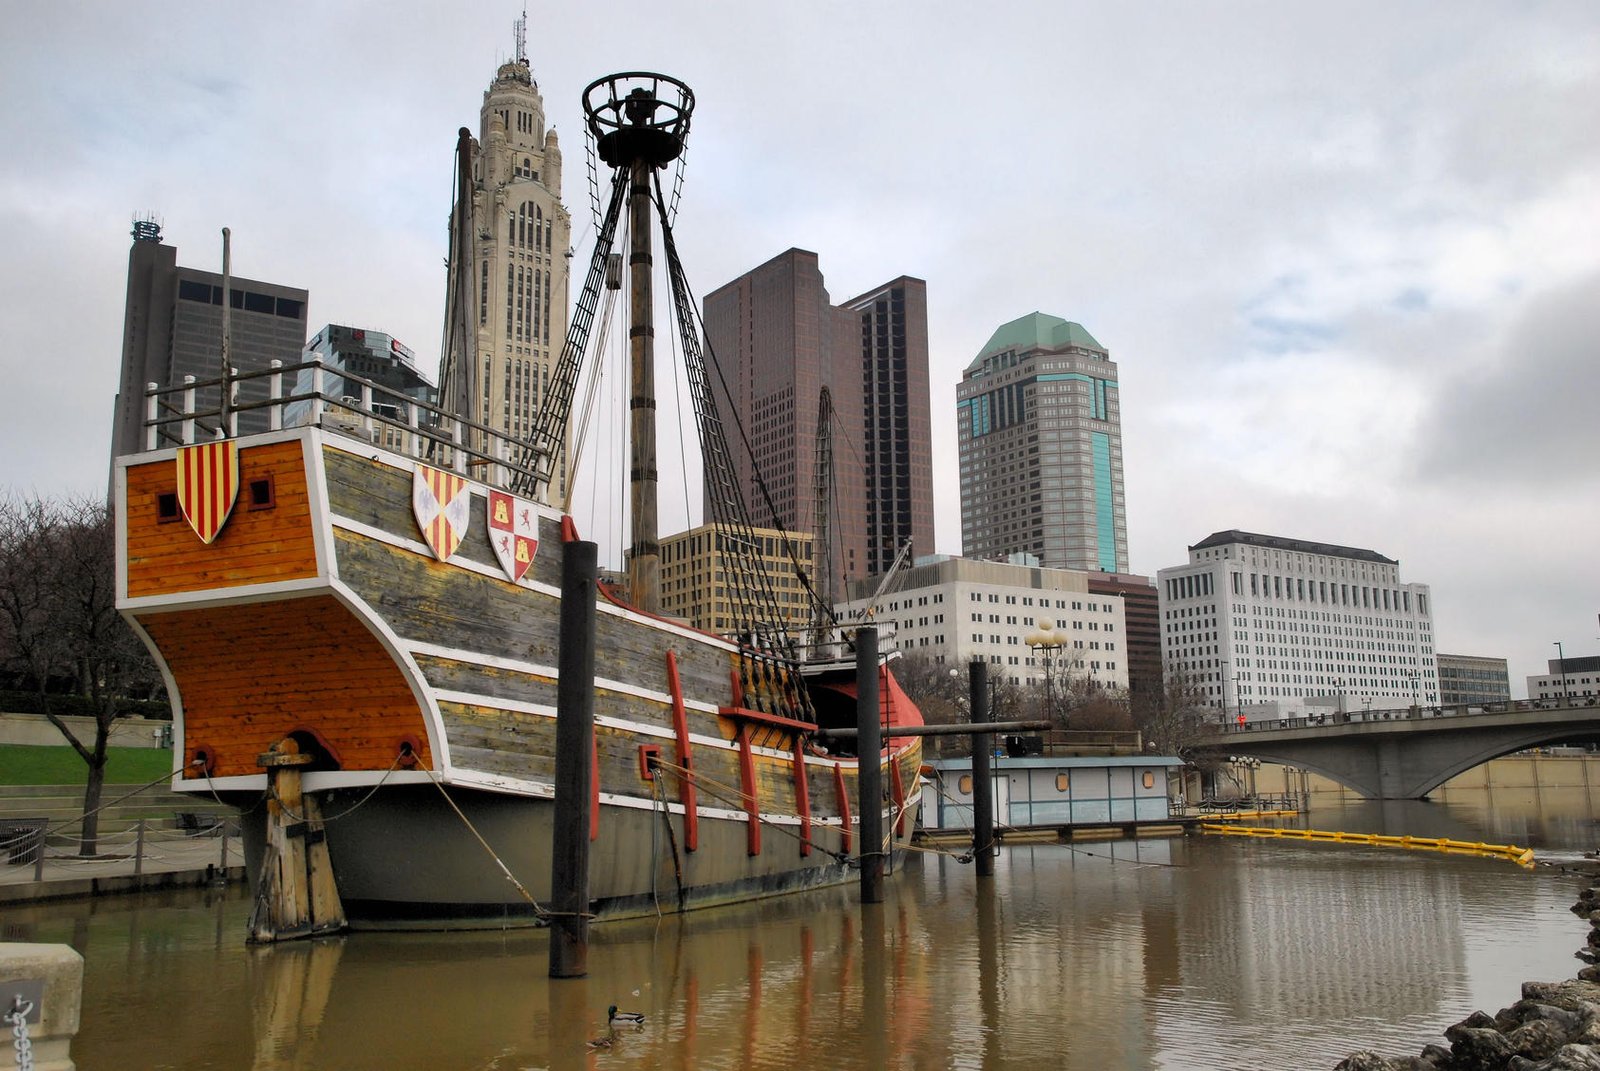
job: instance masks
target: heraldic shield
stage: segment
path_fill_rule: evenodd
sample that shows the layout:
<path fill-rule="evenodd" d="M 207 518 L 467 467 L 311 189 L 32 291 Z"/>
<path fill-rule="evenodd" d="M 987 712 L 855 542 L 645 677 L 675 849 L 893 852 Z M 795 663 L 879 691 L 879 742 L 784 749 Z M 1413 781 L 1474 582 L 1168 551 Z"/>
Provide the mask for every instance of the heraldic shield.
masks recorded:
<path fill-rule="evenodd" d="M 465 476 L 418 464 L 414 475 L 413 488 L 414 513 L 424 540 L 440 561 L 448 560 L 460 545 L 470 526 L 470 494 Z"/>
<path fill-rule="evenodd" d="M 183 515 L 204 544 L 211 544 L 227 521 L 237 497 L 240 481 L 237 443 L 231 439 L 178 448 L 176 457 L 178 501 Z"/>
<path fill-rule="evenodd" d="M 490 540 L 497 558 L 512 581 L 520 581 L 531 567 L 538 545 L 535 513 L 531 503 L 503 492 L 490 490 L 486 507 Z"/>

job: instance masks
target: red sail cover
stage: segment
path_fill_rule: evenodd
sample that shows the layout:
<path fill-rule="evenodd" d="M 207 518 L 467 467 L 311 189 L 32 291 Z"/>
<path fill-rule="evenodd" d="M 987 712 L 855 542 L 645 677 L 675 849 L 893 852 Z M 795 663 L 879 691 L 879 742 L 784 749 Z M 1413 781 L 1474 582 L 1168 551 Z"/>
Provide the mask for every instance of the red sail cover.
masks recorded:
<path fill-rule="evenodd" d="M 209 544 L 217 537 L 231 512 L 239 489 L 239 467 L 237 446 L 234 440 L 223 440 L 179 448 L 177 454 L 177 492 L 180 508 L 186 520 L 204 543 Z"/>
<path fill-rule="evenodd" d="M 888 727 L 885 731 L 889 736 L 886 744 L 893 748 L 904 747 L 918 738 L 912 737 L 892 737 L 892 728 L 896 726 L 919 726 L 925 724 L 920 711 L 899 685 L 886 665 L 880 669 L 879 680 L 880 724 Z M 822 686 L 854 698 L 858 694 L 854 680 L 826 683 Z"/>

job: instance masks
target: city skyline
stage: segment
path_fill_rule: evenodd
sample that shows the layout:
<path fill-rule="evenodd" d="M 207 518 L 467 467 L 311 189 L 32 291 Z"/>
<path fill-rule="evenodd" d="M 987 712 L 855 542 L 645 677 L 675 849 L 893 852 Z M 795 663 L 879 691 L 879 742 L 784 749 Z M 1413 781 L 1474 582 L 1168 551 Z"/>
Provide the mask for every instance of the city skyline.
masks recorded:
<path fill-rule="evenodd" d="M 528 55 L 551 125 L 565 137 L 567 202 L 581 256 L 591 240 L 577 96 L 587 81 L 614 70 L 653 68 L 684 78 L 699 96 L 677 235 L 699 294 L 792 245 L 818 251 L 836 294 L 858 293 L 901 270 L 927 280 L 935 473 L 955 470 L 954 383 L 995 325 L 1040 310 L 1086 325 L 1117 359 L 1123 400 L 1130 570 L 1152 576 L 1209 532 L 1236 528 L 1373 548 L 1432 585 L 1439 649 L 1509 659 L 1513 684 L 1540 670 L 1560 640 L 1570 658 L 1599 650 L 1596 571 L 1585 545 L 1600 519 L 1594 464 L 1600 436 L 1588 414 L 1600 373 L 1590 356 L 1600 275 L 1600 159 L 1590 134 L 1600 116 L 1600 11 L 1589 5 L 1198 9 L 1022 4 L 991 13 L 952 4 L 854 14 L 848 41 L 825 14 L 740 9 L 739 38 L 775 41 L 772 49 L 727 48 L 725 13 L 669 6 L 618 32 L 592 11 L 530 11 Z M 310 291 L 309 323 L 360 323 L 403 339 L 430 368 L 442 328 L 452 149 L 459 126 L 474 126 L 484 87 L 513 49 L 514 9 L 435 14 L 419 5 L 371 15 L 291 3 L 272 21 L 218 10 L 171 21 L 162 7 L 136 3 L 100 12 L 34 8 L 16 16 L 0 49 L 0 81 L 13 101 L 0 129 L 15 150 L 0 167 L 11 252 L 0 264 L 7 300 L 0 327 L 15 404 L 6 486 L 21 494 L 93 493 L 102 482 L 117 370 L 130 217 L 153 210 L 187 266 L 217 270 L 222 226 L 231 226 L 236 275 L 291 280 Z M 960 552 L 960 515 L 954 480 L 936 479 L 936 551 Z M 663 495 L 663 533 L 698 519 L 674 513 Z M 161 48 L 128 48 L 160 31 Z"/>

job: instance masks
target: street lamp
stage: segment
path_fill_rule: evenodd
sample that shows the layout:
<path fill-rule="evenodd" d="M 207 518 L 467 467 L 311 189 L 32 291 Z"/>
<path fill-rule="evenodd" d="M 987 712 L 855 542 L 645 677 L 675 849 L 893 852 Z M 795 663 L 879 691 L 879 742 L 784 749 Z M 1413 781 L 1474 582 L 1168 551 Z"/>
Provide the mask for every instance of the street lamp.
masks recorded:
<path fill-rule="evenodd" d="M 1414 685 L 1415 699 L 1415 705 L 1417 709 L 1417 713 L 1420 714 L 1421 701 L 1420 700 L 1420 679 L 1421 675 L 1419 670 L 1413 668 L 1409 675 L 1412 679 Z"/>
<path fill-rule="evenodd" d="M 1058 650 L 1066 644 L 1067 638 L 1056 629 L 1053 621 L 1045 619 L 1037 620 L 1037 629 L 1024 637 L 1024 643 L 1034 650 L 1037 657 L 1041 650 L 1044 665 L 1046 718 L 1054 720 L 1052 657 L 1051 652 Z"/>
<path fill-rule="evenodd" d="M 1564 700 L 1568 698 L 1567 677 L 1565 667 L 1564 652 L 1561 641 L 1553 641 L 1553 643 L 1558 649 L 1558 662 L 1562 683 L 1562 696 Z"/>

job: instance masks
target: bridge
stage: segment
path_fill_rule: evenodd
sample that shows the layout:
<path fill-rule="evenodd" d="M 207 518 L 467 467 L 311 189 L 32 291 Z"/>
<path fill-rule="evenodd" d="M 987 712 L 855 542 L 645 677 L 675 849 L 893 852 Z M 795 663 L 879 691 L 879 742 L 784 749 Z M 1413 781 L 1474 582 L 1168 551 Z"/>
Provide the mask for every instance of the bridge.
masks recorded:
<path fill-rule="evenodd" d="M 1240 756 L 1307 769 L 1335 780 L 1370 799 L 1420 799 L 1456 775 L 1499 756 L 1557 743 L 1600 743 L 1600 697 L 1588 696 L 1451 707 L 1409 707 L 1396 710 L 1371 710 L 1231 725 L 1199 750 L 1211 757 Z"/>

